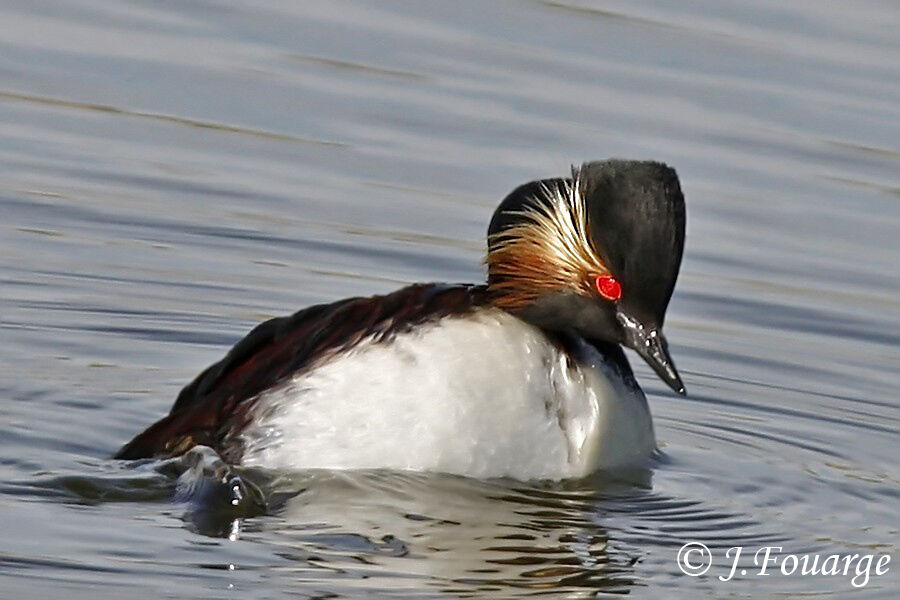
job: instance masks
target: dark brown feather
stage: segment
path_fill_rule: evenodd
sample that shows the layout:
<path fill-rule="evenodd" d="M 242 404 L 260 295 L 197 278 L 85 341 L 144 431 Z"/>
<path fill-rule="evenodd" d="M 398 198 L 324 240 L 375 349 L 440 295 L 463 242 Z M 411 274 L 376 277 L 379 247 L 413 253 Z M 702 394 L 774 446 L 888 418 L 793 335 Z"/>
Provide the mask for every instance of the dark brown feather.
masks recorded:
<path fill-rule="evenodd" d="M 331 304 L 311 306 L 290 316 L 272 319 L 259 325 L 233 347 L 223 359 L 209 367 L 181 391 L 168 415 L 139 434 L 116 454 L 116 458 L 127 459 L 178 455 L 199 444 L 211 446 L 233 462 L 240 458 L 241 449 L 235 439 L 243 428 L 260 393 L 369 338 L 382 342 L 417 325 L 450 315 L 463 314 L 487 302 L 484 286 L 427 284 L 407 286 L 389 295 L 346 299 Z"/>

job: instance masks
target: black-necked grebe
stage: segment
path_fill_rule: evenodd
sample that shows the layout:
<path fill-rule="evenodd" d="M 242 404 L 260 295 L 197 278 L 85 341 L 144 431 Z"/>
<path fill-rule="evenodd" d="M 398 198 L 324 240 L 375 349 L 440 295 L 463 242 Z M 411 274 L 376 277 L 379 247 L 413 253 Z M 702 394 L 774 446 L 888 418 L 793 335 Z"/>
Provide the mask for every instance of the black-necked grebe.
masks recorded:
<path fill-rule="evenodd" d="M 272 468 L 382 468 L 439 471 L 478 477 L 507 476 L 522 479 L 580 477 L 601 468 L 641 465 L 656 447 L 650 411 L 620 345 L 635 349 L 673 390 L 685 393 L 671 358 L 661 329 L 682 258 L 685 226 L 684 202 L 676 172 L 662 163 L 610 160 L 574 167 L 572 177 L 535 181 L 518 187 L 499 205 L 488 228 L 487 285 L 415 284 L 387 295 L 340 300 L 262 323 L 181 391 L 170 413 L 122 448 L 116 457 L 126 459 L 178 455 L 197 445 L 211 446 L 231 463 Z"/>

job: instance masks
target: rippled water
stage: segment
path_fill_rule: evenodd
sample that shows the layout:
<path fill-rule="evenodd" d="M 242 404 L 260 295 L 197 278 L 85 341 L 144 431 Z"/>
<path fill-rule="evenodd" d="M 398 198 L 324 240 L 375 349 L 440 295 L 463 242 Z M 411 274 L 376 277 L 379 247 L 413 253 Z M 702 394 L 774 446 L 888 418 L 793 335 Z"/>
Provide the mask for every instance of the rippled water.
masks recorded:
<path fill-rule="evenodd" d="M 0 514 L 0 589 L 4 598 L 177 597 L 484 596 L 633 594 L 638 597 L 757 596 L 819 592 L 842 598 L 854 590 L 848 577 L 756 576 L 747 556 L 748 574 L 723 583 L 729 547 L 783 546 L 785 553 L 882 553 L 897 559 L 900 421 L 900 12 L 892 2 L 429 2 L 116 2 L 84 0 L 50 4 L 8 0 L 0 6 Z M 108 458 L 124 440 L 166 411 L 179 388 L 259 321 L 316 302 L 386 291 L 412 281 L 478 281 L 485 225 L 497 201 L 521 181 L 567 173 L 568 164 L 611 156 L 662 159 L 678 168 L 689 205 L 688 247 L 666 330 L 690 395 L 676 398 L 639 360 L 632 360 L 650 400 L 662 452 L 651 470 L 550 485 L 398 473 L 242 473 L 262 488 L 268 506 L 238 514 L 212 502 L 183 501 L 170 465 L 117 463 Z M 716 559 L 708 575 L 692 579 L 678 571 L 676 552 L 687 540 L 707 543 Z M 863 594 L 897 597 L 899 563 L 885 576 L 871 578 Z"/>

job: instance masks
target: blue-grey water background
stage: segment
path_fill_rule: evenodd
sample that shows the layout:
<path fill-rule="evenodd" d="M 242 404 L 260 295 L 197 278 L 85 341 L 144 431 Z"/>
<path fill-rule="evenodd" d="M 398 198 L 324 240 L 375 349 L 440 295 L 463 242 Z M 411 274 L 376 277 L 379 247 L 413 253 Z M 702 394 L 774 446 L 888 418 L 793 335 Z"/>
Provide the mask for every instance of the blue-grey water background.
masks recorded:
<path fill-rule="evenodd" d="M 900 9 L 892 1 L 624 1 L 372 2 L 3 0 L 0 10 L 0 598 L 527 597 L 587 598 L 608 593 L 664 598 L 697 596 L 769 597 L 807 593 L 898 597 L 900 564 L 856 591 L 847 577 L 739 576 L 725 584 L 727 547 L 778 545 L 787 553 L 896 553 L 898 541 L 900 399 Z M 149 464 L 134 466 L 109 460 L 120 444 L 167 410 L 181 386 L 261 320 L 319 302 L 386 291 L 414 281 L 480 281 L 485 226 L 496 203 L 519 182 L 567 173 L 570 163 L 609 157 L 658 159 L 677 167 L 688 202 L 688 244 L 665 328 L 690 395 L 677 398 L 631 355 L 652 407 L 662 453 L 643 482 L 603 477 L 552 485 L 393 473 L 305 473 L 281 482 L 295 494 L 269 511 L 213 532 L 173 497 L 173 481 Z M 707 576 L 688 578 L 675 565 L 676 550 L 690 539 L 707 543 L 716 558 Z"/>

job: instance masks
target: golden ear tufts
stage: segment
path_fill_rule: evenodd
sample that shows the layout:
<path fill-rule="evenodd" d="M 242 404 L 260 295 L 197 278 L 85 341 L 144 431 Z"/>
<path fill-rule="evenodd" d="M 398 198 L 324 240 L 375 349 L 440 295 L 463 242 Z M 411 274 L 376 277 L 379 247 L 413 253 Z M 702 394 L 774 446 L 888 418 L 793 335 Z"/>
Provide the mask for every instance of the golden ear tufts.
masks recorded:
<path fill-rule="evenodd" d="M 566 181 L 563 186 L 542 186 L 541 197 L 535 198 L 525 209 L 511 213 L 521 217 L 519 223 L 493 235 L 490 240 L 490 249 L 485 261 L 491 276 L 495 305 L 506 309 L 520 309 L 535 301 L 540 295 L 568 290 L 585 295 L 593 295 L 592 282 L 597 275 L 609 274 L 609 269 L 602 263 L 591 240 L 587 209 L 583 193 L 579 169 L 572 167 L 572 181 Z"/>

